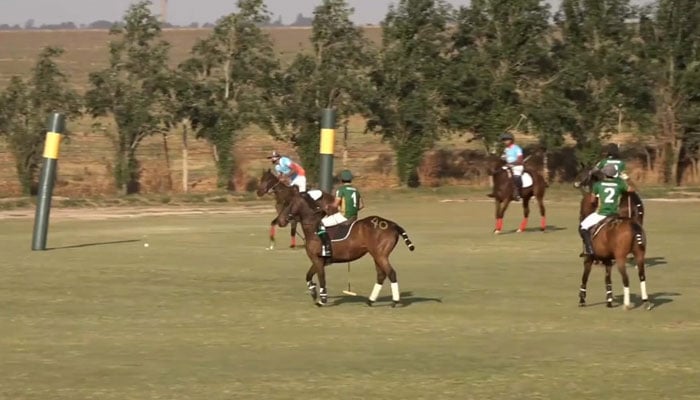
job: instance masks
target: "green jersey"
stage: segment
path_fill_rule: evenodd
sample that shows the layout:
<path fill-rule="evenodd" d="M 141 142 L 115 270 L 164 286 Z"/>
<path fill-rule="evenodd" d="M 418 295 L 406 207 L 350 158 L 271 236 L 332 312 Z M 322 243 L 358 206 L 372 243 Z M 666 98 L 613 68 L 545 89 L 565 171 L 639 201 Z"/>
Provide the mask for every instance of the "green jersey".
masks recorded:
<path fill-rule="evenodd" d="M 357 216 L 358 214 L 360 203 L 360 199 L 361 197 L 359 191 L 354 187 L 349 184 L 345 184 L 336 191 L 336 197 L 341 199 L 340 210 L 345 217 L 349 219 Z"/>
<path fill-rule="evenodd" d="M 620 178 L 614 178 L 596 182 L 593 186 L 592 191 L 598 198 L 598 214 L 608 216 L 617 214 L 619 210 L 619 204 L 621 195 L 628 190 L 628 186 L 625 181 Z"/>
<path fill-rule="evenodd" d="M 601 171 L 603 167 L 607 165 L 613 165 L 617 171 L 615 178 L 622 177 L 624 178 L 626 165 L 625 165 L 624 161 L 615 159 L 604 159 L 596 164 L 596 168 Z"/>

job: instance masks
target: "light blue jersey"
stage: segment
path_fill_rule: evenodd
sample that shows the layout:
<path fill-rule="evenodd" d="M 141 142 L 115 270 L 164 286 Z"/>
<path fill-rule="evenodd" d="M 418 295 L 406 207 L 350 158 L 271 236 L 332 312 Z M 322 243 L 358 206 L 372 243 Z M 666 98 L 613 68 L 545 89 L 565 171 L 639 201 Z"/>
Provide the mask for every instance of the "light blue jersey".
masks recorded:
<path fill-rule="evenodd" d="M 291 173 L 291 169 L 292 161 L 287 157 L 281 157 L 279 161 L 275 166 L 275 170 L 279 173 L 281 174 L 288 175 Z"/>
<path fill-rule="evenodd" d="M 516 144 L 513 144 L 508 147 L 504 149 L 504 157 L 506 162 L 509 163 L 513 163 L 517 161 L 518 157 L 522 156 L 523 155 L 523 151 L 521 147 Z"/>
<path fill-rule="evenodd" d="M 293 179 L 299 176 L 305 176 L 305 172 L 303 168 L 298 164 L 293 162 L 290 158 L 286 157 L 281 157 L 278 162 L 275 166 L 275 170 L 280 174 L 286 175 Z"/>

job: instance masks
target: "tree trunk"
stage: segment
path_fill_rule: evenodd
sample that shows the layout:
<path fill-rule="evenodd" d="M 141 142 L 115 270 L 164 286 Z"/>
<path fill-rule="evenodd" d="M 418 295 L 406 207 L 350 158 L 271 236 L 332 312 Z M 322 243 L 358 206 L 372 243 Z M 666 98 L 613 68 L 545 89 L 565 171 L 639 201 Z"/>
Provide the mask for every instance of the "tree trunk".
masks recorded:
<path fill-rule="evenodd" d="M 653 171 L 653 166 L 651 162 L 651 154 L 647 147 L 645 146 L 644 145 L 645 159 L 646 164 L 645 166 L 648 171 Z"/>
<path fill-rule="evenodd" d="M 187 129 L 187 124 L 185 123 L 183 124 L 182 145 L 182 188 L 184 193 L 188 193 L 188 152 Z"/>
<path fill-rule="evenodd" d="M 680 154 L 683 146 L 682 140 L 679 139 L 672 142 L 672 149 L 673 147 L 672 156 L 671 173 L 672 181 L 676 186 L 680 186 L 681 182 L 680 183 L 681 177 L 679 165 L 680 161 Z"/>
<path fill-rule="evenodd" d="M 166 190 L 171 191 L 173 187 L 172 175 L 171 162 L 169 155 L 169 148 L 168 143 L 167 132 L 164 131 L 162 135 L 163 137 L 163 143 L 164 155 L 166 164 L 167 172 L 167 180 L 166 184 L 167 186 Z"/>

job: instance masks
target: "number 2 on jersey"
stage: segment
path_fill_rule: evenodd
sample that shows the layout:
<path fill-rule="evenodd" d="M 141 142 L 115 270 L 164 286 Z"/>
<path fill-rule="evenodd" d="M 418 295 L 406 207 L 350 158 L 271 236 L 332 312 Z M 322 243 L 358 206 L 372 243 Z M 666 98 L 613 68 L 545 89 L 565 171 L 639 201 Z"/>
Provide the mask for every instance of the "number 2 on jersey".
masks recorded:
<path fill-rule="evenodd" d="M 604 188 L 604 192 L 606 195 L 604 199 L 604 203 L 609 204 L 610 204 L 614 203 L 614 199 L 616 192 L 617 191 L 613 188 Z"/>

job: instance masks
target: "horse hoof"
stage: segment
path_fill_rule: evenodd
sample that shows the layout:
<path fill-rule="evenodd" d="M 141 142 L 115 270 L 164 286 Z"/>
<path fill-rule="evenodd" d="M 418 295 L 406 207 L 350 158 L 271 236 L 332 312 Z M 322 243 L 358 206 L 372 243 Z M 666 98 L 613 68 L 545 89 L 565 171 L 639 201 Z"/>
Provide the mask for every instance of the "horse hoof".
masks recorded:
<path fill-rule="evenodd" d="M 612 301 L 608 301 L 606 305 L 607 308 L 612 308 L 613 306 Z"/>
<path fill-rule="evenodd" d="M 627 304 L 623 306 L 623 310 L 626 311 L 631 310 L 633 307 L 631 305 Z"/>
<path fill-rule="evenodd" d="M 501 233 L 501 231 L 499 230 L 494 230 L 493 234 L 497 235 Z"/>
<path fill-rule="evenodd" d="M 581 307 L 585 307 L 586 305 L 586 303 L 584 302 L 579 302 L 578 306 Z"/>
<path fill-rule="evenodd" d="M 320 308 L 321 307 L 322 307 L 325 305 L 319 301 L 317 301 L 316 303 L 315 301 L 315 305 Z"/>
<path fill-rule="evenodd" d="M 393 308 L 397 308 L 396 307 L 401 305 L 402 304 L 398 301 L 392 301 L 391 307 Z"/>
<path fill-rule="evenodd" d="M 297 247 L 294 245 L 290 245 L 289 248 L 294 249 Z"/>
<path fill-rule="evenodd" d="M 374 302 L 370 300 L 367 300 L 366 303 L 369 307 L 372 307 Z"/>
<path fill-rule="evenodd" d="M 644 301 L 644 305 L 643 306 L 646 311 L 651 310 L 654 306 L 651 302 L 647 301 Z"/>
<path fill-rule="evenodd" d="M 520 233 L 524 232 L 524 230 L 520 229 L 518 229 L 517 228 L 516 233 Z"/>

